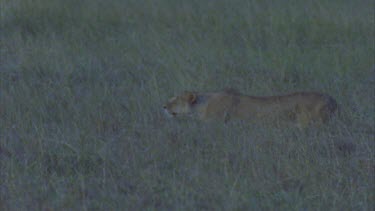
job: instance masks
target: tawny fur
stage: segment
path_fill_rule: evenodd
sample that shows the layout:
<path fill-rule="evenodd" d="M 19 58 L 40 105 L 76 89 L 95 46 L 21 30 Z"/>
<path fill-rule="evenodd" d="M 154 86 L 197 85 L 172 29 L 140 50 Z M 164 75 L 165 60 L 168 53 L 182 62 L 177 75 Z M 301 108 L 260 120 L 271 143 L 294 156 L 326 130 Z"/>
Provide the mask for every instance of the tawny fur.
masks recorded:
<path fill-rule="evenodd" d="M 174 117 L 187 115 L 196 117 L 202 120 L 223 120 L 226 122 L 233 119 L 242 119 L 267 120 L 272 122 L 276 120 L 285 120 L 290 122 L 294 122 L 303 128 L 313 122 L 322 123 L 326 123 L 337 110 L 337 103 L 332 97 L 326 94 L 315 92 L 298 92 L 286 95 L 278 96 L 250 96 L 244 95 L 234 90 L 226 90 L 219 92 L 212 92 L 204 93 L 187 91 L 177 96 L 172 98 L 164 105 L 164 109 L 167 114 Z"/>

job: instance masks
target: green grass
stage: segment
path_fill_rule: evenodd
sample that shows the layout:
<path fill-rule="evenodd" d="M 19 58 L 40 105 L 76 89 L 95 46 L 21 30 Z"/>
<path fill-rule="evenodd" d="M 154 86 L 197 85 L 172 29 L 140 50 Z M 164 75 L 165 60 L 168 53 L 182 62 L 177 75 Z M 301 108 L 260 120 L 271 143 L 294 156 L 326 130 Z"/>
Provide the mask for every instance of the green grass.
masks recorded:
<path fill-rule="evenodd" d="M 0 0 L 0 210 L 136 210 L 140 209 L 189 210 L 372 210 L 374 206 L 374 161 L 375 31 L 374 2 L 365 0 L 299 1 L 291 0 L 179 1 L 163 0 L 159 1 L 81 0 Z M 161 111 L 162 104 L 170 97 L 184 90 L 211 91 L 221 90 L 230 86 L 250 95 L 274 95 L 297 91 L 319 91 L 331 94 L 340 105 L 340 115 L 325 127 L 302 131 L 292 128 L 276 128 L 241 121 L 224 124 L 205 123 L 187 119 L 171 120 L 165 118 Z"/>

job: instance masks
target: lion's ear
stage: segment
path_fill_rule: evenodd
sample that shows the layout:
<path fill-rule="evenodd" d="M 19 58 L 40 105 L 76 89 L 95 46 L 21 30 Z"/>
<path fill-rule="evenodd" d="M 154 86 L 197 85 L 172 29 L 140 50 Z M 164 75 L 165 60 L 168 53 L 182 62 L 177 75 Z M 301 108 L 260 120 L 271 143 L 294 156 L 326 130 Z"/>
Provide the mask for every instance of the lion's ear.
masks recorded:
<path fill-rule="evenodd" d="M 187 97 L 188 101 L 190 104 L 194 104 L 196 101 L 196 94 L 191 92 L 189 92 L 188 94 L 187 92 Z"/>

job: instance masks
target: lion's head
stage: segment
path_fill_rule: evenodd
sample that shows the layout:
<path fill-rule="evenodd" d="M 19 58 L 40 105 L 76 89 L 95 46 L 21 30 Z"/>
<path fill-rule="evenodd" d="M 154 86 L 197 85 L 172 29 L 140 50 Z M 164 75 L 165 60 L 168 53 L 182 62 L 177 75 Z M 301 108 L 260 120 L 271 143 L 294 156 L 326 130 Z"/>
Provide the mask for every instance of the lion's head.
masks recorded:
<path fill-rule="evenodd" d="M 192 107 L 196 102 L 196 94 L 192 92 L 185 91 L 184 93 L 178 96 L 176 96 L 170 99 L 163 107 L 164 110 L 167 115 L 171 117 L 175 117 L 179 115 L 189 115 L 191 112 Z"/>

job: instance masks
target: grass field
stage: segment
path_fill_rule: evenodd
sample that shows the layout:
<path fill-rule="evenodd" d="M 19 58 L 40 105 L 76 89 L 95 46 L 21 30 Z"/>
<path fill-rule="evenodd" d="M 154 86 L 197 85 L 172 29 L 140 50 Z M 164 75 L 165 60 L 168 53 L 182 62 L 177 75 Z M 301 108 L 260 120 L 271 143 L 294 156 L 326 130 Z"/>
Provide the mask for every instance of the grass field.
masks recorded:
<path fill-rule="evenodd" d="M 374 101 L 375 97 L 375 28 L 374 1 L 334 0 L 330 1 L 262 0 L 192 0 L 188 1 L 154 0 L 0 0 L 0 210 L 286 210 L 373 210 L 375 205 L 374 157 L 375 149 Z M 185 90 L 216 91 L 229 87 L 250 95 L 274 95 L 297 91 L 319 91 L 328 93 L 336 99 L 340 107 L 340 114 L 324 128 L 313 128 L 303 131 L 238 121 L 224 123 L 206 123 L 187 119 L 167 120 L 161 111 L 162 105 L 168 98 Z"/>

